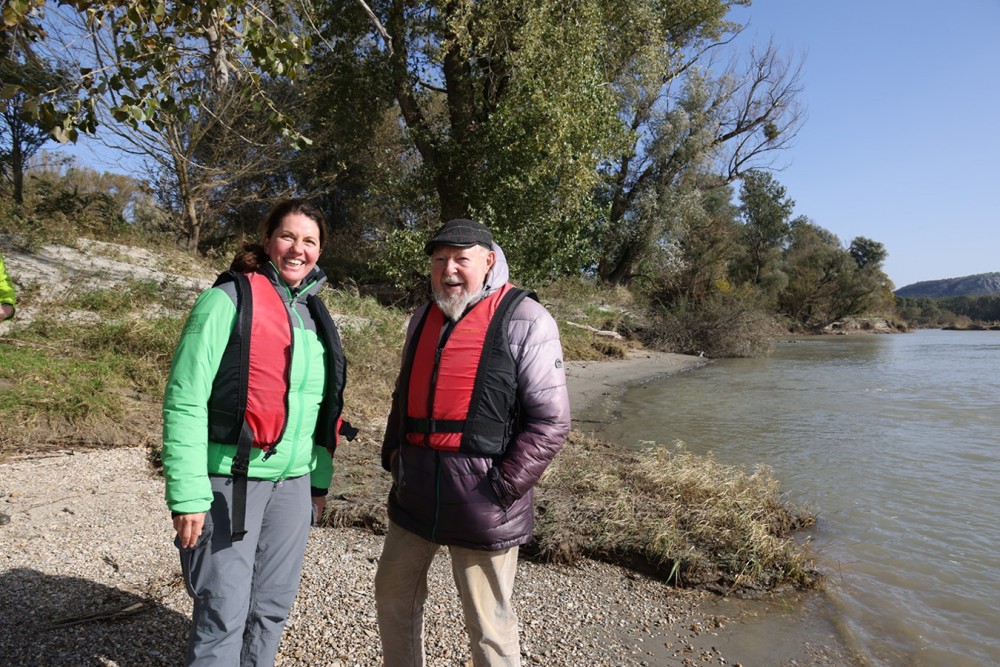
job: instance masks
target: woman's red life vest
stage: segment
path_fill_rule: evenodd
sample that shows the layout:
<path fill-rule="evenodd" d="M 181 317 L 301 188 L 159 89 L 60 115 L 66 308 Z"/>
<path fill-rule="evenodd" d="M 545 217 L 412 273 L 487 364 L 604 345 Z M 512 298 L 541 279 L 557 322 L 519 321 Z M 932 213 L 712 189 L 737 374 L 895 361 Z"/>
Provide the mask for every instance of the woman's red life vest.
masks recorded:
<path fill-rule="evenodd" d="M 230 271 L 219 276 L 216 286 L 229 281 L 235 281 L 237 296 L 237 319 L 214 380 L 209 405 L 209 439 L 220 444 L 237 444 L 249 438 L 253 448 L 268 450 L 282 439 L 287 422 L 289 381 L 292 347 L 292 326 L 290 313 L 268 276 L 258 272 L 246 274 Z M 317 296 L 309 295 L 307 304 L 326 352 L 326 386 L 315 431 L 315 444 L 332 448 L 336 445 L 343 405 L 343 392 L 346 381 L 346 365 L 339 336 L 332 318 Z"/>
<path fill-rule="evenodd" d="M 517 430 L 517 365 L 510 352 L 507 331 L 514 306 L 530 293 L 507 284 L 476 304 L 455 323 L 449 323 L 440 308 L 431 303 L 417 327 L 404 369 L 407 390 L 403 434 L 410 444 L 444 450 L 493 455 L 501 454 Z"/>

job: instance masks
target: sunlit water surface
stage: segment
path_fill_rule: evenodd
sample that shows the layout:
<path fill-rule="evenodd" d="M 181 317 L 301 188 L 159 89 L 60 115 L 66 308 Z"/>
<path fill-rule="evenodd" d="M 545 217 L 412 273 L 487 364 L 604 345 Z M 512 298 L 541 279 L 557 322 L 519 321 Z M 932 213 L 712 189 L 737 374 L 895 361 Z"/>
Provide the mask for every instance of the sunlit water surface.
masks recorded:
<path fill-rule="evenodd" d="M 1000 332 L 950 332 L 930 330 L 903 335 L 816 337 L 779 341 L 768 359 L 720 360 L 699 369 L 630 389 L 617 406 L 614 419 L 601 433 L 611 439 L 634 444 L 648 440 L 669 446 L 680 440 L 694 453 L 714 452 L 720 463 L 769 466 L 792 502 L 807 506 L 820 516 L 813 547 L 828 578 L 839 622 L 853 643 L 876 665 L 959 666 L 1000 665 L 1000 409 Z"/>

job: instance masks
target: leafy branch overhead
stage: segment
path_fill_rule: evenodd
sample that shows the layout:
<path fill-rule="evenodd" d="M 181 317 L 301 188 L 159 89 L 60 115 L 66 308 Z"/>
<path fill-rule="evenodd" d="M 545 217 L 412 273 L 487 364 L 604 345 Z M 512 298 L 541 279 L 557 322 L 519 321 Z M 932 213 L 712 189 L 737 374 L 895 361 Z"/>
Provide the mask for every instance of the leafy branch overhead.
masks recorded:
<path fill-rule="evenodd" d="M 90 52 L 84 62 L 75 62 L 75 74 L 59 89 L 32 82 L 4 86 L 0 102 L 23 94 L 34 100 L 22 109 L 61 142 L 77 140 L 80 131 L 94 133 L 99 123 L 99 105 L 105 100 L 117 122 L 154 127 L 175 121 L 185 122 L 204 105 L 206 96 L 223 92 L 232 80 L 249 92 L 254 107 L 266 111 L 272 123 L 284 129 L 285 136 L 297 142 L 308 142 L 268 93 L 266 82 L 277 78 L 294 79 L 302 67 L 310 63 L 311 33 L 301 25 L 301 15 L 285 3 L 245 0 L 192 3 L 157 0 L 59 0 L 11 0 L 3 7 L 3 29 L 30 54 L 52 34 L 70 35 L 75 52 Z M 69 88 L 74 98 L 61 103 L 55 98 Z M 353 0 L 367 10 L 365 0 Z M 111 48 L 97 48 L 99 42 Z"/>

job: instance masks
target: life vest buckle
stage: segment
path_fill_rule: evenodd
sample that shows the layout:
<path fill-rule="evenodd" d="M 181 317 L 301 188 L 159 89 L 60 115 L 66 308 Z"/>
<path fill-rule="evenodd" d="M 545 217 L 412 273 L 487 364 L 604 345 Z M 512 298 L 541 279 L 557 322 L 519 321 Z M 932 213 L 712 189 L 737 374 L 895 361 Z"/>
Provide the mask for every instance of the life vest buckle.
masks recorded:
<path fill-rule="evenodd" d="M 249 468 L 249 456 L 243 456 L 239 454 L 233 457 L 231 472 L 232 476 L 247 476 Z"/>

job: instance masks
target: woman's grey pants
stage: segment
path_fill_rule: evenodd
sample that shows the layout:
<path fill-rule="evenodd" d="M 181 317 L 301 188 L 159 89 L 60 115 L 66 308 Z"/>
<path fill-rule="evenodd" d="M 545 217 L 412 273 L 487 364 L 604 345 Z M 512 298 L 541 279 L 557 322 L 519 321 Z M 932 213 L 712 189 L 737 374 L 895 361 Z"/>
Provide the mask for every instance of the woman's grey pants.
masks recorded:
<path fill-rule="evenodd" d="M 192 666 L 270 666 L 274 663 L 285 621 L 293 603 L 300 579 L 301 567 L 310 526 L 311 507 L 309 475 L 276 482 L 248 479 L 245 538 L 241 541 L 231 542 L 230 511 L 232 496 L 232 478 L 211 476 L 214 499 L 198 542 L 193 548 L 180 550 L 181 566 L 188 592 L 194 600 L 193 623 L 188 641 L 185 664 Z"/>

